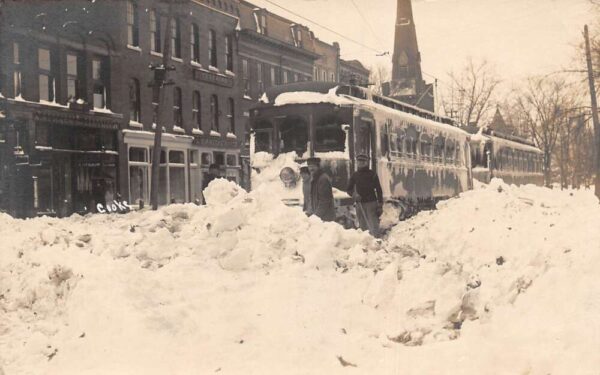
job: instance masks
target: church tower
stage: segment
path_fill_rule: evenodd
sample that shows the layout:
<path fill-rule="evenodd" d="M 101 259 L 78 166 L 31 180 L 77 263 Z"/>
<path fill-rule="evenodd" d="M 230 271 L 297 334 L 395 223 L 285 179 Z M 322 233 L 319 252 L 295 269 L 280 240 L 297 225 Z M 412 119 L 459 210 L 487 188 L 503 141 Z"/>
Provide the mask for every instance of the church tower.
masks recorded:
<path fill-rule="evenodd" d="M 431 84 L 426 84 L 423 78 L 421 68 L 421 58 L 418 46 L 416 31 L 412 9 L 411 0 L 397 0 L 397 12 L 395 30 L 395 40 L 393 57 L 392 62 L 392 80 L 384 85 L 384 94 L 416 106 L 432 111 L 434 110 L 433 92 L 433 88 Z"/>

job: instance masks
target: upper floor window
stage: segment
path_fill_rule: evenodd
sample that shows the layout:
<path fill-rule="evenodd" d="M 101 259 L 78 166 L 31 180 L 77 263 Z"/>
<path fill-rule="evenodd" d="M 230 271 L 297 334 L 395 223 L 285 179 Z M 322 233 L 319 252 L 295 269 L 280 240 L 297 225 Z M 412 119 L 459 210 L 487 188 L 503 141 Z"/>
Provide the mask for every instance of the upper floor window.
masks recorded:
<path fill-rule="evenodd" d="M 192 109 L 192 114 L 193 124 L 195 128 L 200 129 L 201 129 L 201 99 L 200 94 L 197 90 L 193 92 Z"/>
<path fill-rule="evenodd" d="M 13 93 L 15 98 L 21 95 L 21 81 L 20 58 L 20 51 L 18 43 L 14 42 L 13 45 Z"/>
<path fill-rule="evenodd" d="M 267 24 L 266 14 L 260 14 L 259 17 L 260 23 L 259 32 L 264 35 L 268 35 Z"/>
<path fill-rule="evenodd" d="M 289 82 L 289 75 L 288 71 L 283 71 L 283 83 L 286 84 Z"/>
<path fill-rule="evenodd" d="M 244 95 L 249 95 L 249 91 L 250 87 L 249 86 L 249 71 L 248 60 L 246 59 L 242 59 L 242 76 L 244 91 Z"/>
<path fill-rule="evenodd" d="M 79 58 L 77 54 L 73 53 L 67 53 L 67 96 L 68 100 L 74 100 L 80 98 L 79 91 Z"/>
<path fill-rule="evenodd" d="M 263 72 L 263 64 L 260 62 L 258 62 L 257 65 L 257 80 L 259 92 L 261 95 L 264 91 Z"/>
<path fill-rule="evenodd" d="M 137 4 L 132 1 L 127 1 L 127 16 L 128 38 L 128 44 L 132 46 L 139 46 L 139 17 Z"/>
<path fill-rule="evenodd" d="M 159 53 L 161 52 L 161 34 L 160 21 L 160 17 L 155 10 L 150 10 L 150 26 L 151 40 L 150 38 L 151 51 Z"/>
<path fill-rule="evenodd" d="M 278 83 L 278 81 L 275 67 L 271 67 L 270 77 L 271 79 L 271 84 L 273 85 L 277 85 Z"/>
<path fill-rule="evenodd" d="M 211 98 L 210 102 L 211 122 L 211 130 L 214 131 L 219 131 L 219 110 L 218 99 L 217 95 L 212 95 Z"/>
<path fill-rule="evenodd" d="M 92 68 L 93 90 L 93 100 L 94 108 L 106 108 L 107 100 L 107 94 L 106 85 L 108 81 L 106 65 L 105 61 L 101 58 L 94 58 L 92 61 Z"/>
<path fill-rule="evenodd" d="M 141 116 L 140 95 L 140 87 L 138 79 L 131 79 L 129 86 L 130 111 L 130 121 L 141 122 Z"/>
<path fill-rule="evenodd" d="M 174 125 L 177 126 L 181 127 L 182 125 L 182 93 L 181 88 L 177 87 L 174 88 L 173 99 L 173 111 Z"/>
<path fill-rule="evenodd" d="M 181 58 L 181 32 L 180 23 L 179 19 L 173 19 L 171 22 L 171 49 L 172 57 Z"/>
<path fill-rule="evenodd" d="M 200 55 L 199 44 L 200 43 L 199 36 L 199 28 L 197 24 L 192 24 L 190 30 L 190 39 L 191 57 L 191 61 L 193 61 L 199 63 L 200 59 Z"/>
<path fill-rule="evenodd" d="M 209 56 L 209 64 L 214 67 L 217 67 L 217 52 L 216 35 L 215 31 L 211 29 L 210 31 L 209 29 L 209 50 L 208 48 Z"/>
<path fill-rule="evenodd" d="M 225 37 L 225 46 L 226 56 L 225 54 L 226 60 L 226 69 L 230 71 L 233 71 L 233 40 L 230 34 Z"/>
<path fill-rule="evenodd" d="M 54 78 L 52 74 L 51 67 L 51 53 L 49 49 L 39 48 L 38 51 L 38 72 L 39 94 L 39 99 L 46 101 L 54 101 L 55 97 L 55 89 Z"/>
<path fill-rule="evenodd" d="M 228 99 L 229 108 L 229 112 L 228 116 L 229 120 L 229 131 L 230 133 L 235 134 L 235 105 L 233 97 Z"/>

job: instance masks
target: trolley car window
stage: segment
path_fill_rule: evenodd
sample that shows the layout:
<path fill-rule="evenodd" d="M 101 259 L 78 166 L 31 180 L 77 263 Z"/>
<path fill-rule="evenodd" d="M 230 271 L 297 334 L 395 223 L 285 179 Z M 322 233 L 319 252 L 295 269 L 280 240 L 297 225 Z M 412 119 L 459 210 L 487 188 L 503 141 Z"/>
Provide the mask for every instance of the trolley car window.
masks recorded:
<path fill-rule="evenodd" d="M 431 159 L 432 147 L 432 141 L 430 136 L 426 134 L 422 134 L 420 138 L 420 150 L 421 158 L 424 160 L 429 160 Z"/>
<path fill-rule="evenodd" d="M 397 134 L 396 141 L 397 152 L 401 155 L 405 155 L 405 140 L 406 136 L 404 130 L 400 130 Z"/>
<path fill-rule="evenodd" d="M 450 139 L 446 139 L 445 148 L 445 162 L 448 164 L 453 164 L 454 160 L 455 152 L 455 143 L 454 141 Z M 479 149 L 477 148 L 473 148 L 474 151 L 475 149 L 479 155 Z"/>
<path fill-rule="evenodd" d="M 415 128 L 413 127 L 409 127 L 406 132 L 406 153 L 410 156 L 408 157 L 416 158 L 417 156 L 417 146 L 418 142 L 419 134 Z"/>
<path fill-rule="evenodd" d="M 435 138 L 434 145 L 434 150 L 433 148 L 434 154 L 434 161 L 437 162 L 443 162 L 443 156 L 445 140 L 442 136 L 438 136 Z"/>
<path fill-rule="evenodd" d="M 307 123 L 303 118 L 296 116 L 288 116 L 281 122 L 279 130 L 280 140 L 280 148 L 279 152 L 284 153 L 295 151 L 300 156 L 304 154 L 307 150 L 308 134 L 308 127 Z"/>
<path fill-rule="evenodd" d="M 340 121 L 337 117 L 328 116 L 317 123 L 315 134 L 315 151 L 319 152 L 340 151 L 344 151 L 345 147 L 345 133 L 342 129 Z"/>

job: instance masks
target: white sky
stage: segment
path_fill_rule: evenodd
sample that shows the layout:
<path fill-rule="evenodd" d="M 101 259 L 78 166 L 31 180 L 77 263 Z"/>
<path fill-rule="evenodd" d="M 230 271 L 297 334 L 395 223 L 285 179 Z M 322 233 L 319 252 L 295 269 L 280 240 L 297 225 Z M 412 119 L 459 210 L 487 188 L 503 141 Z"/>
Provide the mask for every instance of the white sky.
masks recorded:
<path fill-rule="evenodd" d="M 588 0 L 413 0 L 413 8 L 422 58 L 423 72 L 447 80 L 447 72 L 459 69 L 468 57 L 485 58 L 495 65 L 499 73 L 508 81 L 518 80 L 529 75 L 554 71 L 573 63 L 574 47 L 582 38 L 583 24 L 593 22 L 591 9 Z M 310 27 L 321 40 L 340 42 L 344 59 L 359 59 L 367 66 L 390 63 L 393 46 L 396 0 L 270 0 L 282 6 L 380 51 L 390 51 L 390 57 L 376 57 L 375 53 L 320 28 L 262 0 L 249 0 L 254 3 Z M 366 25 L 355 7 L 353 1 L 363 14 L 370 27 Z"/>

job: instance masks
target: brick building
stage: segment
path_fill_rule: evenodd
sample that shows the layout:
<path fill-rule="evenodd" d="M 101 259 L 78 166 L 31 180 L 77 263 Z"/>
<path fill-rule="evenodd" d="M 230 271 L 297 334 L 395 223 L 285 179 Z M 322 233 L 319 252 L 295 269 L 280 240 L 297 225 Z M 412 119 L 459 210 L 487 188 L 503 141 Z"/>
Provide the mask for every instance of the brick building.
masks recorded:
<path fill-rule="evenodd" d="M 355 63 L 341 62 L 339 45 L 322 42 L 306 27 L 243 0 L 174 0 L 170 9 L 166 1 L 152 0 L 66 0 L 58 2 L 32 0 L 25 2 L 0 2 L 0 175 L 0 209 L 20 218 L 45 214 L 58 216 L 95 211 L 96 206 L 120 198 L 134 205 L 149 204 L 151 163 L 155 124 L 159 122 L 164 127 L 159 182 L 159 204 L 194 201 L 199 198 L 203 179 L 210 163 L 219 164 L 223 176 L 249 187 L 249 152 L 246 126 L 250 108 L 269 86 L 309 80 L 338 81 L 342 71 L 362 71 Z M 155 75 L 148 65 L 162 63 L 167 30 L 170 34 L 171 65 L 176 69 L 168 74 L 172 83 L 162 89 L 164 107 L 157 113 L 159 99 L 150 85 Z"/>
<path fill-rule="evenodd" d="M 343 58 L 340 62 L 340 75 L 339 80 L 340 82 L 348 84 L 352 81 L 356 84 L 362 86 L 368 86 L 370 73 L 369 69 L 365 68 L 360 61 L 356 60 L 343 60 Z"/>
<path fill-rule="evenodd" d="M 154 76 L 148 65 L 161 63 L 167 28 L 170 27 L 171 64 L 176 70 L 169 75 L 172 84 L 163 88 L 166 99 L 166 111 L 162 147 L 159 189 L 159 204 L 189 202 L 200 198 L 203 178 L 210 163 L 219 164 L 224 176 L 243 185 L 241 169 L 240 148 L 244 138 L 239 80 L 236 73 L 240 70 L 237 48 L 236 28 L 238 24 L 238 1 L 190 1 L 172 7 L 173 17 L 170 25 L 167 24 L 168 6 L 155 0 L 119 1 L 112 25 L 124 64 L 120 74 L 122 83 L 114 95 L 119 98 L 115 111 L 124 114 L 123 139 L 120 150 L 122 191 L 131 201 L 149 203 L 150 162 L 154 136 L 153 129 L 157 121 L 157 100 L 148 84 Z"/>
<path fill-rule="evenodd" d="M 110 111 L 113 100 L 111 88 L 118 85 L 118 77 L 111 72 L 119 69 L 115 56 L 118 52 L 112 38 L 100 20 L 110 18 L 112 14 L 110 7 L 98 6 L 93 10 L 86 6 L 90 2 L 29 2 L 5 2 L 0 9 L 0 90 L 3 97 L 0 102 L 4 114 L 0 117 L 0 209 L 18 217 L 27 217 L 39 214 L 66 215 L 71 213 L 88 211 L 95 202 L 103 201 L 106 192 L 114 193 L 119 183 L 118 168 L 118 139 L 123 117 Z"/>

